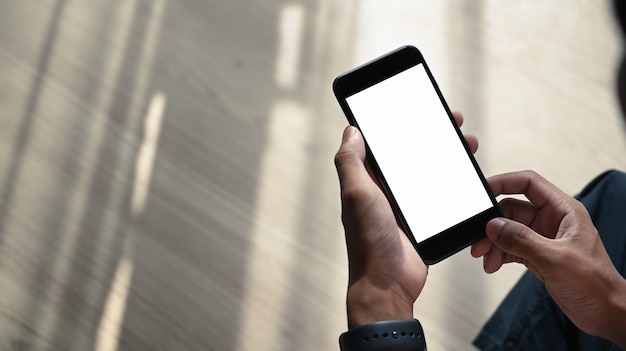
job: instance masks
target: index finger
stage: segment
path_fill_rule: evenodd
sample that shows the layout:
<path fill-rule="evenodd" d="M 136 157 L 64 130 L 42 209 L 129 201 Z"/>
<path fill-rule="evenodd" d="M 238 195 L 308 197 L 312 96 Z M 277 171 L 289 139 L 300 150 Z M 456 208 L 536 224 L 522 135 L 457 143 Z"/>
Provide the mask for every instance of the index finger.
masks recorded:
<path fill-rule="evenodd" d="M 467 134 L 463 134 L 464 137 L 466 141 L 472 152 L 472 153 L 476 153 L 479 144 L 478 140 L 475 135 Z M 452 115 L 457 125 L 460 127 L 462 126 L 464 121 L 464 117 L 462 113 L 458 111 L 452 111 Z"/>
<path fill-rule="evenodd" d="M 497 175 L 489 178 L 488 181 L 494 196 L 505 195 L 524 194 L 532 204 L 539 208 L 549 203 L 553 204 L 564 201 L 570 197 L 557 187 L 535 172 L 533 171 L 521 171 Z"/>
<path fill-rule="evenodd" d="M 462 126 L 464 121 L 464 117 L 462 113 L 458 111 L 452 111 L 452 114 L 455 121 L 460 128 Z"/>

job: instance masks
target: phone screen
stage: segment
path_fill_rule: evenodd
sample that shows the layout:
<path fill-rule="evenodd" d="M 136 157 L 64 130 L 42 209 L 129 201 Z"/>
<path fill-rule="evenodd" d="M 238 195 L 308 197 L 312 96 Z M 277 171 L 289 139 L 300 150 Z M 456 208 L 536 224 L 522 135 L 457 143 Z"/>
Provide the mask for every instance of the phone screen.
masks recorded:
<path fill-rule="evenodd" d="M 380 169 L 391 193 L 395 199 L 417 244 L 495 206 L 474 166 L 451 120 L 428 75 L 424 64 L 419 63 L 361 91 L 346 97 L 346 101 Z"/>

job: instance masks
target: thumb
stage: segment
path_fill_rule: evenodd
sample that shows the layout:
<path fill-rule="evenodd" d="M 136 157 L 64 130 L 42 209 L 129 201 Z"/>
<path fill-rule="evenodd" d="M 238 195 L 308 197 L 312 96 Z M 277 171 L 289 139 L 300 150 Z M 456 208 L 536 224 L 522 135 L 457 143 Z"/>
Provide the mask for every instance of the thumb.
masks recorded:
<path fill-rule="evenodd" d="M 352 126 L 347 126 L 344 130 L 344 132 L 342 138 L 342 145 L 348 143 L 352 141 L 354 137 L 356 137 L 358 133 L 358 129 L 356 127 Z"/>
<path fill-rule="evenodd" d="M 335 163 L 341 184 L 354 181 L 362 181 L 364 174 L 367 175 L 367 171 L 365 169 L 365 161 L 366 153 L 364 144 L 360 134 L 357 128 L 349 125 L 344 131 L 341 145 L 335 156 Z"/>
<path fill-rule="evenodd" d="M 550 256 L 549 252 L 552 246 L 550 240 L 532 230 L 524 224 L 505 218 L 495 218 L 488 222 L 486 229 L 487 237 L 498 247 L 503 251 L 511 255 L 519 257 L 524 264 L 529 268 L 536 267 L 542 267 Z"/>

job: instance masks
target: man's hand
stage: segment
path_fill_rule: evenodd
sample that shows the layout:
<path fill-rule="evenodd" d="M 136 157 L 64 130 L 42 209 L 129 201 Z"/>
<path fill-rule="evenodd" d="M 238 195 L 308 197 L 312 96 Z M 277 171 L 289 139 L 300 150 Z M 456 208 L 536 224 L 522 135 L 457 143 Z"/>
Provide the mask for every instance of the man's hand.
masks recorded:
<path fill-rule="evenodd" d="M 542 281 L 555 301 L 572 322 L 585 332 L 608 339 L 624 347 L 626 335 L 626 321 L 624 313 L 626 309 L 626 282 L 615 268 L 608 255 L 587 211 L 582 204 L 534 172 L 527 171 L 500 175 L 490 178 L 488 182 L 495 196 L 503 194 L 524 194 L 530 202 L 506 198 L 499 203 L 506 218 L 491 219 L 486 228 L 487 238 L 473 245 L 471 253 L 475 257 L 483 256 L 485 272 L 496 272 L 504 263 L 518 262 L 523 264 Z"/>
<path fill-rule="evenodd" d="M 349 260 L 349 283 L 347 297 L 348 324 L 350 328 L 375 321 L 412 318 L 413 304 L 424 286 L 428 270 L 407 237 L 398 226 L 389 202 L 375 180 L 366 160 L 366 153 L 363 139 L 359 131 L 353 127 L 347 127 L 344 132 L 341 146 L 334 158 L 341 186 L 342 214 Z M 478 141 L 473 135 L 465 137 L 473 152 L 478 148 Z M 459 113 L 453 113 L 458 125 L 463 124 L 463 116 Z"/>

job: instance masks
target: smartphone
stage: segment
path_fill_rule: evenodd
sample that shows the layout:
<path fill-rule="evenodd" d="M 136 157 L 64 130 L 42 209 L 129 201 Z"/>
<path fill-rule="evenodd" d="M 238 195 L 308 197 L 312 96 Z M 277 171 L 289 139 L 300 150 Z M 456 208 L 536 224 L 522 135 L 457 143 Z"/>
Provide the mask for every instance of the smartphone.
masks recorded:
<path fill-rule="evenodd" d="M 486 223 L 491 219 L 502 215 L 497 203 L 484 177 L 420 51 L 412 46 L 404 46 L 337 77 L 333 84 L 334 93 L 349 122 L 360 130 L 365 140 L 369 162 L 394 211 L 397 222 L 406 234 L 425 263 L 430 265 L 441 261 L 484 237 Z"/>

